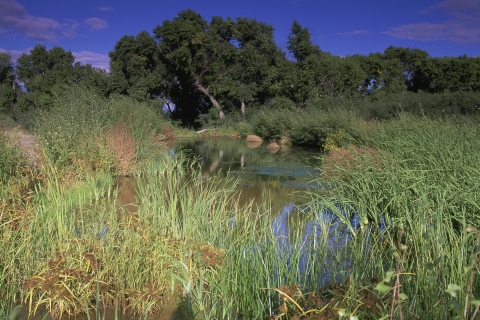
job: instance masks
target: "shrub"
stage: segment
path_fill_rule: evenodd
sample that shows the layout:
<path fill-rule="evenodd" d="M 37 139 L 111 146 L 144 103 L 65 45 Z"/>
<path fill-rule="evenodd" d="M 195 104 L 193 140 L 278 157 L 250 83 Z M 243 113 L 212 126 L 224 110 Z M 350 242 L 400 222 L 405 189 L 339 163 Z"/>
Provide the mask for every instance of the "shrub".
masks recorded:
<path fill-rule="evenodd" d="M 370 133 L 371 129 L 364 120 L 359 117 L 356 111 L 351 108 L 343 107 L 338 107 L 334 109 L 327 109 L 312 106 L 306 109 L 300 109 L 296 111 L 276 110 L 268 110 L 262 109 L 253 117 L 252 124 L 254 133 L 266 139 L 278 141 L 283 137 L 287 137 L 293 144 L 302 145 L 315 145 L 320 146 L 324 145 L 328 136 L 342 135 L 340 144 L 357 144 L 367 140 Z"/>
<path fill-rule="evenodd" d="M 130 162 L 145 159 L 152 155 L 152 145 L 157 145 L 164 139 L 163 128 L 167 127 L 167 122 L 161 112 L 150 105 L 134 101 L 127 97 L 115 96 L 107 99 L 88 90 L 76 87 L 66 89 L 65 94 L 56 97 L 55 104 L 50 110 L 41 112 L 37 118 L 36 125 L 37 134 L 48 159 L 56 166 L 74 169 L 80 174 L 98 171 L 114 171 L 119 168 L 121 174 L 125 174 L 127 168 L 132 168 Z M 112 145 L 112 141 L 118 142 L 111 133 L 118 133 L 118 139 L 123 139 L 119 147 L 129 145 L 127 160 L 124 153 L 120 154 Z M 114 159 L 118 157 L 124 160 L 118 161 Z M 128 143 L 124 139 L 128 136 Z M 118 168 L 115 164 L 122 164 Z"/>

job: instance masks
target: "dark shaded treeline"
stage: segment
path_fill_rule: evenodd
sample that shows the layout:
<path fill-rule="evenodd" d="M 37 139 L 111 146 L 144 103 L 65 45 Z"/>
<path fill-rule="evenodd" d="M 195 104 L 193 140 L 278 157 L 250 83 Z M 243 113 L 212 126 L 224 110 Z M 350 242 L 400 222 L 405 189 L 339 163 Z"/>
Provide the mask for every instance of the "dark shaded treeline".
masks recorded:
<path fill-rule="evenodd" d="M 382 53 L 341 57 L 323 51 L 312 42 L 309 30 L 296 21 L 292 25 L 286 48 L 288 53 L 283 52 L 274 41 L 272 26 L 249 18 L 225 19 L 214 16 L 209 23 L 193 10 L 184 10 L 171 20 L 166 20 L 155 28 L 152 35 L 143 30 L 135 36 L 123 36 L 110 53 L 110 74 L 91 66 L 75 63 L 72 53 L 59 47 L 46 50 L 44 46 L 38 45 L 28 54 L 23 54 L 18 60 L 15 68 L 7 55 L 0 54 L 0 74 L 1 108 L 6 109 L 15 102 L 23 109 L 31 105 L 46 108 L 52 103 L 52 96 L 62 90 L 65 84 L 82 84 L 105 96 L 116 94 L 126 95 L 140 101 L 156 101 L 160 105 L 165 104 L 174 119 L 180 120 L 187 125 L 194 125 L 200 115 L 220 120 L 227 114 L 240 114 L 244 117 L 249 109 L 263 107 L 290 108 L 301 108 L 334 98 L 356 101 L 391 101 L 393 96 L 404 92 L 443 94 L 458 92 L 467 93 L 480 92 L 480 57 L 455 57 L 433 58 L 424 50 L 399 47 L 389 47 Z M 18 81 L 23 82 L 28 94 L 21 95 L 16 85 Z"/>

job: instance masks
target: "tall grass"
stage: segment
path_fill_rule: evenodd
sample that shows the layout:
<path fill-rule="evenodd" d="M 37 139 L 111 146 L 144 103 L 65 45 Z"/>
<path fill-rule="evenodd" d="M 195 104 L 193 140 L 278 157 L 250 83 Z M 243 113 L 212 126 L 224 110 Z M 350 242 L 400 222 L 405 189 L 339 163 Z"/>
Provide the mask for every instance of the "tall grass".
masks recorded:
<path fill-rule="evenodd" d="M 271 206 L 267 193 L 258 196 L 265 200 L 261 206 L 240 205 L 234 183 L 214 177 L 206 180 L 199 174 L 196 165 L 181 154 L 171 157 L 149 143 L 161 134 L 162 117 L 155 118 L 155 110 L 141 108 L 134 113 L 129 100 L 100 100 L 86 92 L 73 92 L 58 104 L 57 114 L 43 114 L 43 123 L 37 126 L 48 160 L 44 182 L 37 184 L 24 208 L 0 219 L 0 312 L 11 310 L 16 304 L 25 304 L 32 312 L 46 308 L 53 317 L 93 312 L 99 317 L 107 308 L 143 316 L 174 306 L 178 317 L 205 319 L 255 319 L 273 316 L 282 319 L 313 316 L 335 318 L 341 314 L 374 320 L 381 317 L 442 319 L 458 316 L 474 318 L 480 284 L 477 256 L 478 240 L 473 228 L 479 228 L 479 131 L 475 125 L 406 117 L 378 126 L 373 130 L 347 110 L 326 129 L 308 119 L 291 127 L 292 136 L 302 128 L 320 132 L 315 139 L 345 130 L 356 144 L 365 144 L 366 148 L 336 148 L 324 159 L 331 162 L 336 151 L 346 159 L 330 165 L 331 196 L 320 198 L 313 194 L 309 210 L 294 210 L 289 219 L 287 234 L 278 235 L 273 231 Z M 135 212 L 117 210 L 115 204 L 115 160 L 104 137 L 119 122 L 134 138 L 136 169 L 132 170 L 138 185 Z M 329 208 L 344 224 L 332 231 L 322 212 Z M 332 242 L 336 232 L 350 235 L 344 246 L 335 246 Z M 311 113 L 335 120 L 335 112 L 317 110 Z M 67 182 L 63 174 L 73 169 L 80 179 Z M 358 215 L 361 225 L 357 230 L 348 222 L 352 214 Z M 78 114 L 79 122 L 71 122 L 72 117 Z"/>
<path fill-rule="evenodd" d="M 378 225 L 382 216 L 391 222 L 392 238 L 384 244 L 396 253 L 397 267 L 391 270 L 398 270 L 402 291 L 410 298 L 404 303 L 403 318 L 422 318 L 437 319 L 455 316 L 471 318 L 476 305 L 470 304 L 472 298 L 480 294 L 479 266 L 474 257 L 477 239 L 475 232 L 468 232 L 480 227 L 479 184 L 480 172 L 478 168 L 480 140 L 480 133 L 477 126 L 472 124 L 457 125 L 446 122 L 403 116 L 399 120 L 388 123 L 376 130 L 370 148 L 371 152 L 359 152 L 353 148 L 347 150 L 343 157 L 349 157 L 355 166 L 346 166 L 339 163 L 335 173 L 337 177 L 337 192 L 344 201 L 354 205 L 364 220 Z M 392 260 L 380 252 L 374 252 L 372 258 L 383 261 Z M 395 318 L 403 315 L 398 307 L 391 313 Z M 327 156 L 326 161 L 330 161 L 335 157 Z"/>
<path fill-rule="evenodd" d="M 25 164 L 25 160 L 19 148 L 15 146 L 11 138 L 0 128 L 0 147 L 0 184 L 6 183 L 10 178 L 14 176 L 21 167 Z"/>
<path fill-rule="evenodd" d="M 129 162 L 136 161 L 140 163 L 151 155 L 152 144 L 157 144 L 164 138 L 162 134 L 167 123 L 161 112 L 148 105 L 135 102 L 125 97 L 117 96 L 107 99 L 97 95 L 85 89 L 75 88 L 69 88 L 61 95 L 56 97 L 54 107 L 41 113 L 37 118 L 36 125 L 36 133 L 43 148 L 47 159 L 59 169 L 67 169 L 74 172 L 78 177 L 100 171 L 131 174 L 135 166 L 125 166 L 125 157 Z"/>

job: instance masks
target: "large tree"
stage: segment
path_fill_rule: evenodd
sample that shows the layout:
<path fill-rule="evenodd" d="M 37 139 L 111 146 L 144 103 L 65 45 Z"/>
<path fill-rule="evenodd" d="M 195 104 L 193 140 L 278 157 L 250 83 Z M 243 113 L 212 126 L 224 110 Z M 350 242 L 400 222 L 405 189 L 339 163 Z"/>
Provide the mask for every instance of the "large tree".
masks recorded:
<path fill-rule="evenodd" d="M 48 51 L 44 45 L 37 45 L 27 54 L 23 54 L 17 59 L 16 72 L 18 80 L 22 82 L 35 106 L 40 107 L 49 107 L 53 102 L 52 95 L 62 92 L 66 85 L 72 85 L 80 83 L 86 84 L 90 83 L 92 87 L 98 87 L 101 83 L 105 81 L 105 76 L 100 75 L 105 72 L 87 65 L 83 65 L 79 63 L 75 63 L 75 58 L 70 51 L 65 51 L 63 48 L 56 46 Z M 94 80 L 96 77 L 98 81 Z"/>
<path fill-rule="evenodd" d="M 170 86 L 170 99 L 175 102 L 177 112 L 202 114 L 207 112 L 212 106 L 219 117 L 223 118 L 226 111 L 236 110 L 240 109 L 244 115 L 246 103 L 258 104 L 263 103 L 272 96 L 271 82 L 278 75 L 276 64 L 283 56 L 273 40 L 273 28 L 267 24 L 258 22 L 253 19 L 239 18 L 235 21 L 230 18 L 213 17 L 210 23 L 206 22 L 199 14 L 191 10 L 181 11 L 173 20 L 165 20 L 162 25 L 156 27 L 154 31 L 160 51 L 160 55 L 168 71 L 167 79 Z M 190 106 L 179 105 L 179 97 L 175 95 L 185 91 L 190 92 L 189 96 L 194 97 L 194 91 L 201 94 L 195 110 Z"/>
<path fill-rule="evenodd" d="M 229 56 L 234 48 L 229 41 L 224 41 L 229 38 L 228 29 L 222 30 L 228 34 L 223 34 L 224 39 L 219 39 L 209 33 L 207 22 L 197 13 L 191 10 L 182 11 L 171 21 L 165 20 L 162 25 L 155 28 L 154 33 L 159 44 L 160 54 L 164 61 L 169 73 L 169 83 L 172 88 L 172 93 L 176 93 L 178 88 L 187 91 L 197 90 L 218 110 L 219 115 L 223 118 L 223 109 L 212 91 L 212 85 L 216 82 L 222 81 L 231 66 Z M 178 97 L 172 96 L 172 100 L 176 100 L 176 107 L 184 111 L 191 109 L 179 104 Z M 218 28 L 219 21 L 215 22 Z"/>
<path fill-rule="evenodd" d="M 362 83 L 364 77 L 364 73 L 357 60 L 350 57 L 345 58 L 333 55 L 322 51 L 318 45 L 313 44 L 309 30 L 296 21 L 294 21 L 291 28 L 291 32 L 288 38 L 287 48 L 294 60 L 284 65 L 283 80 L 283 95 L 300 105 L 304 105 L 308 104 L 314 100 L 322 99 L 325 97 L 352 97 L 360 94 L 359 89 Z"/>
<path fill-rule="evenodd" d="M 436 93 L 463 91 L 480 91 L 480 58 L 469 58 L 465 56 L 460 57 L 454 57 L 432 58 L 423 61 L 417 66 L 415 75 L 413 79 L 413 86 L 414 91 L 422 91 Z"/>
<path fill-rule="evenodd" d="M 164 67 L 159 58 L 155 40 L 145 31 L 141 31 L 136 37 L 130 36 L 123 36 L 116 44 L 113 51 L 109 52 L 111 73 L 109 80 L 109 88 L 110 92 L 128 95 L 140 101 L 146 101 L 151 99 L 160 97 L 164 89 Z"/>
<path fill-rule="evenodd" d="M 402 68 L 402 72 L 407 89 L 413 91 L 418 91 L 418 86 L 420 85 L 418 78 L 416 81 L 415 79 L 418 75 L 418 68 L 430 58 L 429 54 L 425 51 L 420 49 L 414 49 L 399 47 L 389 46 L 391 47 L 386 48 L 383 53 L 384 59 L 391 61 L 400 61 Z"/>

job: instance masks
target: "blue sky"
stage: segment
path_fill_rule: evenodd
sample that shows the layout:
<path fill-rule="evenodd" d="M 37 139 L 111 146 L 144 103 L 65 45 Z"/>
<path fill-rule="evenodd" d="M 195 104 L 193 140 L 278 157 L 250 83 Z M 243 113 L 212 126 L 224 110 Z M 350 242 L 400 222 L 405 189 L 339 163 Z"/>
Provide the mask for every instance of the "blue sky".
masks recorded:
<path fill-rule="evenodd" d="M 108 53 L 123 35 L 135 35 L 144 29 L 150 33 L 165 20 L 172 20 L 180 10 L 193 9 L 209 22 L 212 16 L 253 18 L 271 25 L 275 28 L 275 38 L 278 45 L 284 49 L 293 20 L 297 20 L 311 31 L 313 41 L 323 50 L 341 56 L 381 52 L 390 45 L 422 49 L 437 57 L 466 55 L 471 56 L 480 56 L 480 0 L 365 0 L 340 0 L 332 1 L 310 0 L 140 0 L 133 1 L 121 0 L 84 0 L 80 1 L 58 0 L 0 0 L 0 52 L 8 52 L 15 60 L 21 53 L 27 53 L 36 44 L 43 44 L 49 49 L 56 45 L 72 52 L 78 61 L 108 69 Z"/>

